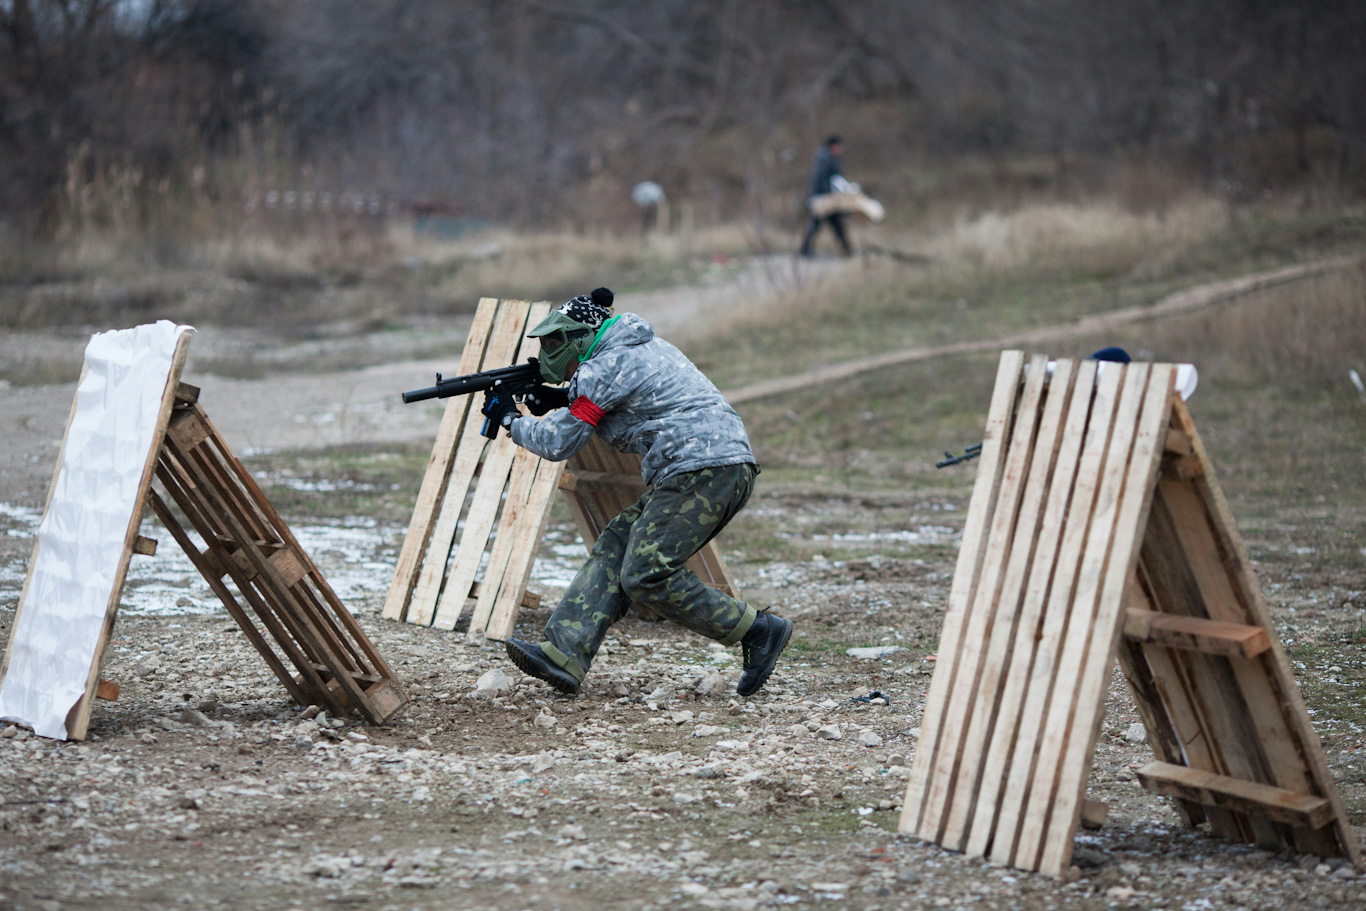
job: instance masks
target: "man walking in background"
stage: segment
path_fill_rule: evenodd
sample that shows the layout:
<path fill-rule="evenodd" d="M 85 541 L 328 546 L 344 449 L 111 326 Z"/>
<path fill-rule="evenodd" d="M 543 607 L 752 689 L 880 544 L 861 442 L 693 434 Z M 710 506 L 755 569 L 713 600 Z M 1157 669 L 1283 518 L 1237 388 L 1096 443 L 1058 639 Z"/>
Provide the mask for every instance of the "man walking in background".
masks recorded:
<path fill-rule="evenodd" d="M 846 184 L 841 170 L 842 140 L 838 135 L 831 135 L 816 155 L 813 162 L 808 194 L 808 206 L 810 198 L 839 191 Z M 853 254 L 845 232 L 843 214 L 836 212 L 823 217 L 809 215 L 799 254 L 804 257 L 811 257 L 814 238 L 822 223 L 828 222 L 846 257 Z"/>

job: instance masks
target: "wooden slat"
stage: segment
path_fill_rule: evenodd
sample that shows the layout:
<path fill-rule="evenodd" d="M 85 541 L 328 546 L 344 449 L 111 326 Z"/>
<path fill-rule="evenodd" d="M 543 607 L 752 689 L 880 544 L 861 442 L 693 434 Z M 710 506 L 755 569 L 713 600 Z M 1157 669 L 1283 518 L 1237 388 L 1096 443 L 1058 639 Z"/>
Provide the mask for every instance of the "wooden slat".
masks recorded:
<path fill-rule="evenodd" d="M 1212 472 L 1202 462 L 1202 470 L 1191 482 L 1165 478 L 1157 485 L 1167 505 L 1173 529 L 1195 581 L 1195 588 L 1169 596 L 1182 613 L 1230 623 L 1246 623 L 1254 618 L 1247 606 L 1259 588 L 1249 566 L 1241 567 L 1237 560 L 1236 529 L 1229 518 L 1222 531 L 1212 517 L 1210 490 L 1215 489 Z M 1220 695 L 1224 708 L 1241 734 L 1248 767 L 1229 769 L 1232 776 L 1306 793 L 1324 794 L 1333 787 L 1330 776 L 1325 784 L 1309 774 L 1309 755 L 1318 751 L 1316 737 L 1312 748 L 1292 727 L 1285 708 L 1286 702 L 1274 681 L 1276 668 L 1269 662 L 1211 658 L 1205 660 L 1213 666 L 1222 687 Z M 1313 830 L 1271 835 L 1265 833 L 1257 840 L 1266 847 L 1281 846 L 1322 856 L 1344 849 Z M 1191 422 L 1187 435 L 1195 442 L 1198 437 Z"/>
<path fill-rule="evenodd" d="M 484 457 L 473 497 L 466 515 L 453 561 L 438 603 L 432 625 L 438 629 L 453 630 L 463 610 L 486 550 L 499 511 L 502 506 L 514 460 L 520 450 L 506 433 L 500 431 L 496 439 L 484 446 Z M 516 316 L 509 321 L 517 326 L 516 334 L 517 350 L 538 351 L 538 345 L 534 340 L 521 338 L 526 326 L 533 321 L 539 322 L 550 307 L 544 303 L 531 305 L 521 302 L 503 302 L 507 312 Z M 520 354 L 511 357 L 511 362 L 519 362 L 522 358 Z"/>
<path fill-rule="evenodd" d="M 913 762 L 898 828 L 902 832 L 919 833 L 929 779 L 937 758 L 941 726 L 944 722 L 945 708 L 954 688 L 957 656 L 961 647 L 968 611 L 977 583 L 988 533 L 988 524 L 1004 468 L 1004 446 L 1008 440 L 1024 356 L 1019 350 L 1002 352 L 992 395 L 979 462 L 940 638 L 936 668 L 931 680 L 922 721 L 922 731 Z"/>
<path fill-rule="evenodd" d="M 1003 583 L 1021 509 L 1043 394 L 1047 356 L 1037 354 L 1030 359 L 1006 457 L 1005 466 L 990 524 L 979 580 L 970 603 L 963 648 L 959 651 L 956 672 L 960 681 L 949 698 L 920 827 L 921 837 L 960 851 L 980 764 L 981 743 L 996 702 L 1001 654 L 1013 631 L 1014 612 L 1001 604 L 1004 599 L 1012 609 L 1014 593 L 1003 593 Z M 988 651 L 995 647 L 997 667 L 991 667 Z M 970 724 L 985 715 L 974 730 Z"/>
<path fill-rule="evenodd" d="M 1270 633 L 1270 649 L 1259 658 L 1275 700 L 1283 708 L 1285 722 L 1313 784 L 1311 792 L 1324 796 L 1334 808 L 1333 830 L 1336 836 L 1337 847 L 1359 872 L 1366 872 L 1366 863 L 1325 759 L 1317 733 L 1313 729 L 1306 708 L 1287 659 L 1274 632 L 1269 611 L 1246 550 L 1192 418 L 1183 402 L 1176 402 L 1173 411 L 1173 423 L 1190 437 L 1193 449 L 1203 468 L 1194 485 L 1206 507 L 1219 548 L 1230 569 L 1230 580 L 1237 590 L 1249 622 L 1266 628 Z"/>
<path fill-rule="evenodd" d="M 1036 770 L 1035 756 L 1043 755 L 1039 745 L 1068 628 L 1072 598 L 1077 582 L 1089 522 L 1101 470 L 1119 376 L 1117 370 L 1097 384 L 1094 362 L 1080 365 L 1069 412 L 1069 428 L 1062 447 L 1069 454 L 1079 447 L 1070 499 L 1059 517 L 1063 524 L 1051 581 L 1047 586 L 1042 625 L 1021 708 L 1018 737 L 1006 779 L 990 855 L 993 862 L 1013 864 L 1026 817 L 1026 811 Z M 1080 430 L 1075 423 L 1078 413 L 1084 421 Z"/>
<path fill-rule="evenodd" d="M 95 698 L 108 701 L 117 701 L 121 693 L 121 685 L 105 679 L 100 679 L 97 684 L 95 694 Z"/>
<path fill-rule="evenodd" d="M 455 396 L 448 399 L 401 551 L 382 613 L 384 619 L 405 620 L 410 600 L 444 500 L 455 454 L 455 447 L 470 407 L 471 396 Z M 457 370 L 459 375 L 477 372 L 497 306 L 497 299 L 484 298 L 479 301 Z"/>
<path fill-rule="evenodd" d="M 1139 554 L 1170 411 L 1176 368 L 1172 364 L 1129 365 L 1098 504 L 1095 531 L 1104 538 L 1101 576 L 1097 586 L 1097 599 L 1077 692 L 1077 701 L 1061 762 L 1057 789 L 1039 865 L 1040 872 L 1058 877 L 1068 867 L 1103 714 L 1108 683 L 1113 673 L 1116 647 L 1119 640 L 1125 589 Z M 1104 525 L 1110 471 L 1117 472 L 1121 485 L 1112 493 L 1117 501 L 1113 527 L 1107 532 Z M 1073 619 L 1077 606 L 1088 603 L 1078 596 Z"/>
<path fill-rule="evenodd" d="M 1335 812 L 1329 801 L 1324 798 L 1163 762 L 1152 762 L 1137 770 L 1139 781 L 1145 788 L 1159 794 L 1259 816 L 1298 828 L 1313 830 L 1323 827 L 1334 820 Z"/>
<path fill-rule="evenodd" d="M 984 856 L 993 835 L 1001 790 L 1016 741 L 1025 690 L 1041 628 L 1040 622 L 1079 455 L 1095 371 L 1095 362 L 1082 362 L 1078 381 L 1078 362 L 1063 359 L 1056 364 L 1036 447 L 1038 451 L 1029 473 L 1030 508 L 1043 511 L 1031 521 L 1027 515 L 1021 517 L 1020 534 L 1030 534 L 1032 547 L 1014 549 L 1010 571 L 1011 587 L 1024 584 L 1009 660 L 996 712 L 997 720 L 986 745 L 976 803 L 965 852 L 972 856 Z M 1019 761 L 1030 761 L 1033 755 L 1020 754 Z M 1084 393 L 1073 395 L 1078 382 Z"/>
<path fill-rule="evenodd" d="M 565 463 L 537 460 L 536 473 L 529 492 L 522 522 L 515 531 L 516 538 L 492 612 L 485 629 L 486 638 L 503 641 L 511 636 L 516 621 L 518 605 L 517 593 L 525 591 L 531 573 L 538 544 L 543 538 L 551 510 L 559 476 Z"/>
<path fill-rule="evenodd" d="M 563 471 L 559 484 L 559 489 L 567 491 L 577 491 L 580 487 L 599 486 L 633 488 L 643 492 L 647 485 L 638 473 L 632 474 L 624 472 L 592 471 Z"/>
<path fill-rule="evenodd" d="M 1022 818 L 1013 865 L 1025 869 L 1038 869 L 1038 857 L 1057 790 L 1059 769 L 1073 717 L 1077 711 L 1083 659 L 1090 637 L 1096 597 L 1112 531 L 1123 466 L 1115 467 L 1109 446 L 1112 430 L 1126 440 L 1134 427 L 1123 427 L 1120 380 L 1130 371 L 1126 369 L 1102 371 L 1096 389 L 1080 475 L 1100 480 L 1093 506 L 1077 512 L 1085 529 L 1079 530 L 1076 546 L 1079 556 L 1074 593 L 1057 607 L 1068 612 L 1066 633 L 1060 651 L 1037 748 L 1038 760 Z"/>
<path fill-rule="evenodd" d="M 462 513 L 465 509 L 466 496 L 489 442 L 480 434 L 484 419 L 477 404 L 471 404 L 467 413 L 437 520 L 407 612 L 408 621 L 428 626 L 433 620 Z M 507 366 L 512 363 L 525 324 L 527 303 L 503 300 L 498 306 L 491 335 L 482 351 L 480 365 L 475 370 Z M 467 400 L 479 400 L 479 396 L 459 396 Z"/>
<path fill-rule="evenodd" d="M 155 555 L 157 548 L 157 540 L 143 535 L 138 535 L 135 539 L 132 548 L 134 554 L 150 556 Z"/>
<path fill-rule="evenodd" d="M 1248 659 L 1256 657 L 1271 646 L 1266 628 L 1239 623 L 1232 623 L 1193 617 L 1176 616 L 1130 608 L 1125 612 L 1123 633 L 1125 637 L 1137 641 L 1208 654 L 1238 657 Z"/>
<path fill-rule="evenodd" d="M 477 593 L 471 588 L 470 595 L 476 602 L 467 633 L 473 640 L 484 635 L 504 584 L 509 561 L 522 549 L 529 549 L 533 555 L 539 542 L 539 535 L 529 539 L 523 528 L 531 488 L 541 459 L 529 450 L 517 449 L 514 454 L 496 537 L 483 572 L 483 582 Z M 550 308 L 550 304 L 542 302 L 531 305 L 526 320 L 526 326 L 534 326 L 544 319 Z M 524 338 L 518 353 L 518 361 L 540 355 L 539 339 Z M 523 581 L 521 591 L 510 595 L 513 611 L 519 606 L 526 585 Z M 471 545 L 469 519 L 461 545 L 462 549 Z M 544 514 L 529 517 L 534 525 L 543 526 Z M 544 510 L 548 514 L 548 504 L 541 503 Z M 526 420 L 538 420 L 533 416 L 526 416 Z"/>

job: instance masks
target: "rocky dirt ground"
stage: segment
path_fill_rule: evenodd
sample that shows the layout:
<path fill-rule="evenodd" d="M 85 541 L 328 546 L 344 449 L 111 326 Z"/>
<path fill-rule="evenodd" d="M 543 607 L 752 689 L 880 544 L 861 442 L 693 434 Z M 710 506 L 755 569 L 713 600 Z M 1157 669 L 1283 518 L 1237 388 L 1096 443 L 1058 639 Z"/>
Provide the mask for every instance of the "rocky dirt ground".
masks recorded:
<path fill-rule="evenodd" d="M 137 559 L 103 675 L 123 685 L 119 701 L 98 703 L 87 742 L 60 744 L 9 726 L 0 735 L 0 908 L 590 908 L 815 906 L 857 908 L 1309 909 L 1366 907 L 1366 880 L 1337 861 L 1271 854 L 1184 829 L 1168 803 L 1140 789 L 1131 770 L 1151 758 L 1122 678 L 1115 677 L 1088 793 L 1111 807 L 1105 827 L 1079 832 L 1070 881 L 1061 882 L 969 860 L 895 833 L 966 503 L 966 482 L 944 495 L 845 490 L 766 475 L 746 515 L 722 542 L 748 597 L 796 620 L 798 634 L 767 689 L 747 700 L 734 696 L 738 656 L 667 624 L 632 617 L 614 629 L 581 695 L 571 700 L 519 675 L 493 645 L 378 618 L 407 517 L 343 516 L 307 506 L 356 484 L 344 470 L 313 467 L 303 479 L 279 459 L 252 461 L 273 496 L 305 491 L 286 517 L 405 685 L 413 702 L 391 725 L 375 727 L 297 707 L 168 540 L 157 557 Z M 0 483 L 0 635 L 7 638 L 72 388 L 56 384 L 0 390 L 4 439 Z M 295 425 L 322 427 L 344 381 L 356 389 L 375 378 L 339 368 L 334 376 L 235 380 L 238 402 L 284 388 L 334 393 L 220 419 L 236 446 L 285 449 L 422 437 L 415 412 L 377 406 L 355 440 L 299 439 Z M 1254 555 L 1293 552 L 1268 573 L 1268 594 L 1288 642 L 1330 644 L 1360 626 L 1349 575 L 1293 573 L 1295 534 L 1267 520 L 1248 533 Z M 1362 677 L 1361 650 L 1290 648 L 1354 823 L 1363 823 L 1360 710 L 1344 703 Z M 535 586 L 551 600 L 583 552 L 567 519 L 559 517 L 536 569 Z M 549 611 L 524 611 L 518 633 L 534 637 Z M 759 538 L 781 540 L 791 559 L 760 558 Z M 194 372 L 212 416 L 221 382 Z M 389 397 L 411 367 L 426 381 L 423 363 L 382 376 Z M 415 468 L 401 493 L 415 492 Z"/>

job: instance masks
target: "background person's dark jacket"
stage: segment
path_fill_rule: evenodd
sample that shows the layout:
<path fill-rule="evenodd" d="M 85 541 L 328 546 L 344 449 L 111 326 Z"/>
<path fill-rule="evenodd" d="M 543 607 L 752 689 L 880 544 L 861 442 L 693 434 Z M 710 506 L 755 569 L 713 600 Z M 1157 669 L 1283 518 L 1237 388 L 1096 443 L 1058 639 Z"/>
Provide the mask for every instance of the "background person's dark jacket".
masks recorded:
<path fill-rule="evenodd" d="M 838 175 L 843 176 L 840 165 L 840 159 L 827 147 L 822 147 L 815 157 L 813 161 L 808 197 L 832 192 L 831 177 Z"/>

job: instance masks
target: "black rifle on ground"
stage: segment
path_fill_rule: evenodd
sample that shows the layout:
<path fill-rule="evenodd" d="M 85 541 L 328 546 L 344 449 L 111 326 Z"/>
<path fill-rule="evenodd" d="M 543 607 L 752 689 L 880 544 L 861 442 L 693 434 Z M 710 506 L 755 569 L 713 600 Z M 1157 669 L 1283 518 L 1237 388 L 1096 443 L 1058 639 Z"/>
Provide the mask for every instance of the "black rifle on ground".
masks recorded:
<path fill-rule="evenodd" d="M 552 409 L 568 405 L 567 391 L 546 385 L 541 376 L 537 358 L 529 358 L 527 363 L 446 379 L 440 373 L 436 373 L 436 385 L 402 393 L 402 401 L 406 404 L 432 399 L 484 392 L 485 400 L 481 412 L 486 418 L 481 432 L 487 439 L 495 439 L 500 425 L 488 419 L 491 414 L 505 410 L 507 403 L 524 404 L 534 415 L 543 415 Z"/>
<path fill-rule="evenodd" d="M 981 455 L 982 442 L 966 447 L 963 454 L 956 456 L 946 450 L 945 454 L 945 459 L 938 461 L 935 466 L 937 469 L 947 467 L 969 461 Z"/>

